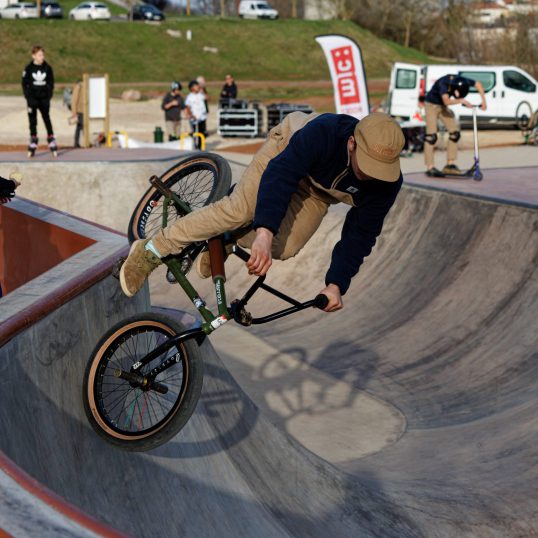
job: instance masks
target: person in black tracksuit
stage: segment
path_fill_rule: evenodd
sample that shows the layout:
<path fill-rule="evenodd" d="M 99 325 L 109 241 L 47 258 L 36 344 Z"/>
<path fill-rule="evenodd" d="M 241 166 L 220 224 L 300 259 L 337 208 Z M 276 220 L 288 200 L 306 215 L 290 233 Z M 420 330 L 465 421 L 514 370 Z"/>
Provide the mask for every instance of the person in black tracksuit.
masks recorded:
<path fill-rule="evenodd" d="M 52 123 L 49 115 L 50 107 L 50 102 L 53 95 L 54 87 L 54 76 L 52 68 L 45 60 L 44 50 L 42 46 L 37 45 L 32 48 L 32 61 L 27 65 L 22 74 L 22 87 L 25 99 L 27 100 L 30 134 L 30 144 L 29 151 L 35 151 L 38 142 L 37 133 L 37 111 L 40 112 L 47 131 L 47 139 L 50 149 L 54 151 L 56 146 Z"/>
<path fill-rule="evenodd" d="M 15 191 L 20 184 L 20 175 L 18 178 L 14 175 L 9 179 L 5 179 L 0 176 L 0 205 L 10 202 L 15 195 Z M 3 295 L 1 284 L 0 285 L 0 297 L 4 296 Z"/>

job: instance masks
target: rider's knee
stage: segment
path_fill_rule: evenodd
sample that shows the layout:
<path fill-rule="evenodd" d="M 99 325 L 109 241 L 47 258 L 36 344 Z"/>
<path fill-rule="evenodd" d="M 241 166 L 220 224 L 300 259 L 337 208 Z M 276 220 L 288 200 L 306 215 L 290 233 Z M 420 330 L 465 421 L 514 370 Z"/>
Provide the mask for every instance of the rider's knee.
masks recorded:
<path fill-rule="evenodd" d="M 461 135 L 460 131 L 455 131 L 450 133 L 449 134 L 449 140 L 457 143 L 461 137 Z"/>
<path fill-rule="evenodd" d="M 426 134 L 424 137 L 425 142 L 433 146 L 435 145 L 438 139 L 438 137 L 437 133 L 433 133 L 431 134 Z"/>

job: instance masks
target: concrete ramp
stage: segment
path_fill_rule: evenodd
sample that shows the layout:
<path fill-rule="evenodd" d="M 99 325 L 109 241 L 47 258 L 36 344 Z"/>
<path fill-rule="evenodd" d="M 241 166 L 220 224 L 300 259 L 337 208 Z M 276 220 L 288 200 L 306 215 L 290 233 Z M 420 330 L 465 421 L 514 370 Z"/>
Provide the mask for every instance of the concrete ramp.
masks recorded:
<path fill-rule="evenodd" d="M 312 311 L 252 329 L 242 341 L 242 329 L 227 325 L 213 335 L 218 355 L 208 341 L 202 346 L 207 361 L 203 397 L 192 420 L 175 439 L 149 454 L 124 453 L 105 444 L 90 430 L 81 410 L 81 375 L 89 353 L 70 353 L 69 340 L 77 337 L 65 328 L 66 316 L 58 313 L 46 339 L 27 349 L 2 348 L 0 407 L 10 412 L 0 414 L 1 449 L 31 475 L 87 513 L 132 536 L 276 537 L 538 537 L 538 356 L 537 210 L 418 188 L 405 188 L 389 217 L 381 240 L 346 296 L 344 311 L 330 315 Z M 280 355 L 292 355 L 330 384 L 341 381 L 396 412 L 402 427 L 371 453 L 347 454 L 334 465 L 305 447 L 287 432 L 292 421 L 285 417 L 279 423 L 260 409 L 272 407 L 265 396 L 292 389 L 301 381 L 284 369 L 277 377 L 256 358 L 262 345 Z M 302 299 L 311 298 L 321 289 L 332 246 L 338 239 L 344 212 L 337 208 L 326 219 L 320 232 L 294 260 L 275 264 L 268 282 Z M 153 304 L 185 308 L 170 288 L 163 285 L 152 295 Z M 229 299 L 244 286 L 248 278 L 238 262 L 229 283 Z M 300 400 L 292 419 L 302 415 L 323 419 L 323 409 L 314 410 Z M 278 306 L 265 296 L 252 303 L 253 312 Z M 382 425 L 372 415 L 363 427 L 374 436 Z M 317 436 L 338 442 L 337 432 L 320 429 Z M 249 394 L 257 382 L 259 403 L 255 406 Z M 63 335 L 60 354 L 54 329 Z M 97 304 L 91 303 L 90 314 L 99 317 Z M 87 334 L 85 340 L 96 341 L 99 334 Z M 237 372 L 240 385 L 229 372 Z"/>
<path fill-rule="evenodd" d="M 224 330 L 214 337 L 220 355 L 240 379 L 242 386 L 256 394 L 261 406 L 278 415 L 277 401 L 287 400 L 294 411 L 274 419 L 293 434 L 298 420 L 323 422 L 325 412 L 331 412 L 326 430 L 335 446 L 340 440 L 331 424 L 336 418 L 333 408 L 306 404 L 307 397 L 290 398 L 290 378 L 298 385 L 301 377 L 283 368 L 279 376 L 273 372 L 281 356 L 293 355 L 312 370 L 324 372 L 336 383 L 344 382 L 398 409 L 405 418 L 405 429 L 398 439 L 391 438 L 374 454 L 337 461 L 339 467 L 354 476 L 350 481 L 399 508 L 396 513 L 413 523 L 409 536 L 538 536 L 538 328 L 538 213 L 535 208 L 496 203 L 433 190 L 405 188 L 388 219 L 382 238 L 345 298 L 345 310 L 333 315 L 308 314 L 251 329 L 251 334 L 274 348 L 264 361 L 247 358 L 257 351 L 228 343 Z M 270 284 L 292 291 L 301 300 L 313 297 L 321 289 L 332 245 L 337 241 L 343 212 L 337 210 L 330 214 L 320 234 L 292 261 L 287 261 L 272 269 Z M 322 403 L 331 386 L 317 382 L 313 389 Z M 277 307 L 266 294 L 251 311 Z M 374 436 L 385 424 L 371 419 L 367 424 Z M 342 402 L 343 411 L 353 402 Z M 345 433 L 345 419 L 339 425 Z"/>

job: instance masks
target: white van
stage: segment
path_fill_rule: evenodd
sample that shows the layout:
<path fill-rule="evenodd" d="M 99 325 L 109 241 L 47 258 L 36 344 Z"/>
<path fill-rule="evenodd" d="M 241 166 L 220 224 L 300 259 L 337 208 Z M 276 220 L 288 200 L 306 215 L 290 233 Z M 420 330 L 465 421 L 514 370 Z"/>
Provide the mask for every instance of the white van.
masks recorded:
<path fill-rule="evenodd" d="M 448 74 L 457 74 L 481 82 L 485 90 L 487 102 L 487 111 L 477 110 L 478 122 L 482 125 L 514 125 L 531 117 L 532 113 L 538 109 L 538 83 L 533 77 L 520 68 L 513 66 L 459 65 L 419 65 L 403 63 L 395 63 L 392 70 L 389 91 L 389 113 L 393 116 L 401 117 L 405 119 L 411 118 L 417 110 L 418 96 L 427 94 L 437 79 Z M 467 124 L 472 122 L 471 110 L 459 104 L 451 107 L 461 124 Z M 476 89 L 471 87 L 467 100 L 480 105 L 481 100 Z"/>
<path fill-rule="evenodd" d="M 251 0 L 241 0 L 239 6 L 239 15 L 241 18 L 262 19 L 270 19 L 274 20 L 278 18 L 279 14 L 278 11 L 273 8 L 264 0 L 253 1 Z"/>

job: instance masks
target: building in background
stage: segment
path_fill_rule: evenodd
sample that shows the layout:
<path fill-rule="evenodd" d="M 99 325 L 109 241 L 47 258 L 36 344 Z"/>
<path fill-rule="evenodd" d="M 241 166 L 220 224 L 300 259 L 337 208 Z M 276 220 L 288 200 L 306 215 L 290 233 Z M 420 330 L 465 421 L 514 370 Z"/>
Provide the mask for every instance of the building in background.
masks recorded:
<path fill-rule="evenodd" d="M 338 4 L 337 0 L 304 0 L 304 19 L 309 20 L 325 20 L 337 18 Z"/>

